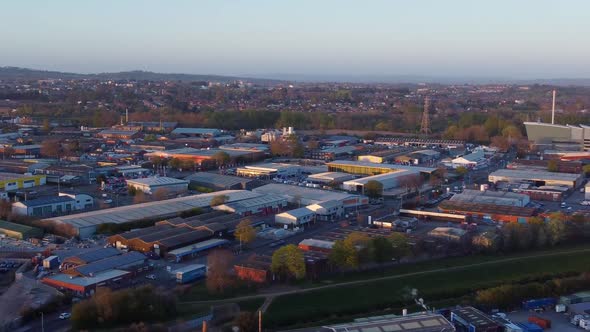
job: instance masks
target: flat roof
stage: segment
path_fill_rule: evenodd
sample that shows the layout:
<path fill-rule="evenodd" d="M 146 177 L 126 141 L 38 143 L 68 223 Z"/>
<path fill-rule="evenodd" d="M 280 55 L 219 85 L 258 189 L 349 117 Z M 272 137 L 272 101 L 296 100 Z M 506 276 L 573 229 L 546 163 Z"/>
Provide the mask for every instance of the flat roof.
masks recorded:
<path fill-rule="evenodd" d="M 341 324 L 318 327 L 305 328 L 294 331 L 307 332 L 442 332 L 440 331 L 449 332 L 455 331 L 455 327 L 443 316 L 439 314 L 425 313 L 418 313 L 405 316 L 388 315 L 372 317 L 362 318 L 357 319 L 353 322 Z"/>
<path fill-rule="evenodd" d="M 276 215 L 278 216 L 285 215 L 289 215 L 297 218 L 315 214 L 315 212 L 305 207 L 295 209 L 286 211 Z"/>
<path fill-rule="evenodd" d="M 132 251 L 124 254 L 103 259 L 84 265 L 79 266 L 74 268 L 77 272 L 83 275 L 88 276 L 96 275 L 97 273 L 114 269 L 122 267 L 128 265 L 146 260 L 147 258 L 146 256 L 139 252 Z"/>
<path fill-rule="evenodd" d="M 239 201 L 222 204 L 225 206 L 235 209 L 248 209 L 254 207 L 276 203 L 286 201 L 284 197 L 276 195 L 263 195 L 256 197 Z"/>
<path fill-rule="evenodd" d="M 311 204 L 334 200 L 343 201 L 352 198 L 361 198 L 365 196 L 350 194 L 345 192 L 333 191 L 304 187 L 289 185 L 274 183 L 272 183 L 253 189 L 253 192 L 263 194 L 275 194 L 290 199 L 298 196 L 309 201 Z"/>
<path fill-rule="evenodd" d="M 127 275 L 131 272 L 120 270 L 114 269 L 112 270 L 104 271 L 97 274 L 91 277 L 87 276 L 85 277 L 73 276 L 61 273 L 46 277 L 43 279 L 53 280 L 61 283 L 70 284 L 86 287 L 95 285 L 110 280 Z"/>
<path fill-rule="evenodd" d="M 511 206 L 488 204 L 465 202 L 460 202 L 450 201 L 446 200 L 439 204 L 439 209 L 450 211 L 466 212 L 471 213 L 475 212 L 493 215 L 494 214 L 517 216 L 526 217 L 530 217 L 534 215 L 536 211 L 535 208 Z"/>
<path fill-rule="evenodd" d="M 284 170 L 292 168 L 299 168 L 302 166 L 297 165 L 282 163 L 261 163 L 263 164 L 248 165 L 244 166 L 244 168 L 252 170 L 271 171 L 277 171 Z"/>
<path fill-rule="evenodd" d="M 365 162 L 361 161 L 341 160 L 337 160 L 332 162 L 327 163 L 328 166 L 337 165 L 364 167 L 379 168 L 393 170 L 412 170 L 424 173 L 431 173 L 437 170 L 436 168 L 425 167 L 415 166 L 411 166 L 395 164 L 388 164 Z"/>
<path fill-rule="evenodd" d="M 115 256 L 121 255 L 121 252 L 115 248 L 108 248 L 102 248 L 72 256 L 66 256 L 64 260 L 71 259 L 78 259 L 82 261 L 87 263 L 91 263 L 97 261 Z"/>
<path fill-rule="evenodd" d="M 334 245 L 334 241 L 321 240 L 317 239 L 304 239 L 298 244 L 301 245 L 311 246 L 315 247 L 327 249 L 331 249 Z"/>
<path fill-rule="evenodd" d="M 206 266 L 202 264 L 190 264 L 192 265 L 187 265 L 179 268 L 173 271 L 174 274 L 179 273 L 184 273 L 189 272 L 196 269 L 201 269 L 206 268 Z"/>
<path fill-rule="evenodd" d="M 234 176 L 222 175 L 217 173 L 209 172 L 198 172 L 188 176 L 184 179 L 188 181 L 193 181 L 215 185 L 231 186 L 239 184 L 251 182 L 252 180 L 241 177 Z"/>
<path fill-rule="evenodd" d="M 16 173 L 4 172 L 0 172 L 0 180 L 8 180 L 20 178 L 37 177 L 42 175 L 28 175 Z"/>
<path fill-rule="evenodd" d="M 568 181 L 575 181 L 581 177 L 581 174 L 569 173 L 562 173 L 545 171 L 529 170 L 502 169 L 501 169 L 488 174 L 489 176 L 510 177 L 527 179 L 534 180 L 539 180 L 541 181 L 545 180 Z"/>
<path fill-rule="evenodd" d="M 224 239 L 211 239 L 200 242 L 187 246 L 173 250 L 168 252 L 168 254 L 173 255 L 182 255 L 188 253 L 186 252 L 191 252 L 204 250 L 213 247 L 223 245 L 229 243 L 229 241 Z"/>
<path fill-rule="evenodd" d="M 214 196 L 223 195 L 228 196 L 228 202 L 232 202 L 260 196 L 260 194 L 244 190 L 226 190 L 218 192 L 194 195 L 171 199 L 105 209 L 63 216 L 44 219 L 44 221 L 51 221 L 68 224 L 78 228 L 93 227 L 101 224 L 110 223 L 120 224 L 145 219 L 165 218 L 181 212 L 191 210 L 195 208 L 202 208 L 210 206 L 210 203 Z"/>
<path fill-rule="evenodd" d="M 38 228 L 16 223 L 0 220 L 0 230 L 7 230 L 24 234 L 31 232 L 42 233 L 42 230 Z"/>
<path fill-rule="evenodd" d="M 324 173 L 320 173 L 309 175 L 308 178 L 309 178 L 317 180 L 322 180 L 335 181 L 340 179 L 342 181 L 353 178 L 352 174 L 341 172 L 322 172 Z"/>
<path fill-rule="evenodd" d="M 129 184 L 136 185 L 154 186 L 173 185 L 184 184 L 188 184 L 188 181 L 169 177 L 146 177 L 148 178 L 130 179 L 125 181 Z"/>
<path fill-rule="evenodd" d="M 24 201 L 17 202 L 29 207 L 42 206 L 52 204 L 71 202 L 75 201 L 76 200 L 68 196 L 55 196 L 53 197 L 45 197 Z"/>
<path fill-rule="evenodd" d="M 419 171 L 399 170 L 393 170 L 392 172 L 374 175 L 346 181 L 344 181 L 344 184 L 351 184 L 364 185 L 368 183 L 366 182 L 373 181 L 383 181 L 395 179 L 406 176 L 411 175 L 419 175 Z"/>
<path fill-rule="evenodd" d="M 453 309 L 451 310 L 453 314 L 457 315 L 470 324 L 474 325 L 477 328 L 491 327 L 495 326 L 499 326 L 499 324 L 493 320 L 488 316 L 480 311 L 472 307 L 462 307 L 464 308 Z"/>
<path fill-rule="evenodd" d="M 221 132 L 221 130 L 220 129 L 210 128 L 194 128 L 180 127 L 175 129 L 171 132 L 174 134 L 216 134 Z"/>

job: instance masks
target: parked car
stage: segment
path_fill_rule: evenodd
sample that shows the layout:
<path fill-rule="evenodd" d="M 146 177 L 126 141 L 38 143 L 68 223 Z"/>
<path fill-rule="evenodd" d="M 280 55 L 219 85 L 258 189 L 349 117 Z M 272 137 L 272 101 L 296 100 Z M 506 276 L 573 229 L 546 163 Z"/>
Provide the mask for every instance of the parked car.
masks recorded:
<path fill-rule="evenodd" d="M 72 314 L 65 312 L 63 314 L 62 312 L 59 316 L 59 319 L 63 320 L 68 319 L 72 316 L 70 315 Z"/>
<path fill-rule="evenodd" d="M 149 274 L 151 275 L 146 275 L 146 278 L 152 280 L 156 280 L 156 276 L 153 274 Z"/>

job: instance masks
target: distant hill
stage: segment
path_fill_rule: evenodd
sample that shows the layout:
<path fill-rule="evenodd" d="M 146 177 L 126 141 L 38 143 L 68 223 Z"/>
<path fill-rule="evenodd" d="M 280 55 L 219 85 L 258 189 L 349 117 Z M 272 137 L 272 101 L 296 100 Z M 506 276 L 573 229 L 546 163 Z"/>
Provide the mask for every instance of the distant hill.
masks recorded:
<path fill-rule="evenodd" d="M 146 71 L 131 71 L 110 73 L 88 74 L 71 73 L 65 72 L 40 70 L 15 67 L 0 67 L 0 79 L 7 79 L 11 80 L 18 79 L 28 80 L 45 79 L 89 79 L 110 80 L 167 81 L 182 81 L 187 82 L 208 81 L 225 83 L 239 80 L 261 84 L 274 84 L 284 82 L 284 81 L 273 79 L 228 76 L 212 75 L 183 74 L 175 73 L 158 73 Z"/>

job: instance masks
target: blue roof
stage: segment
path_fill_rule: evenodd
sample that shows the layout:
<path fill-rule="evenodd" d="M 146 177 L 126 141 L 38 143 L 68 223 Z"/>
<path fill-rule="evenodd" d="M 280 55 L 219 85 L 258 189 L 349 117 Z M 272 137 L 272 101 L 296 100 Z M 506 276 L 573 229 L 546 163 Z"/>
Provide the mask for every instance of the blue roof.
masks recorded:
<path fill-rule="evenodd" d="M 75 257 L 84 262 L 89 263 L 111 257 L 116 256 L 121 254 L 121 252 L 115 248 L 102 248 L 95 250 L 77 255 L 78 256 L 69 256 L 71 257 Z"/>
<path fill-rule="evenodd" d="M 145 260 L 146 256 L 141 253 L 137 252 L 130 252 L 119 256 L 115 256 L 97 261 L 92 263 L 80 266 L 75 268 L 76 271 L 81 274 L 87 276 L 91 276 L 95 275 L 100 272 L 118 268 L 122 268 L 128 265 L 141 262 Z"/>
<path fill-rule="evenodd" d="M 25 201 L 21 201 L 22 204 L 28 207 L 44 206 L 47 205 L 59 203 L 71 202 L 76 201 L 72 198 L 67 196 L 54 196 L 52 197 L 44 197 Z"/>

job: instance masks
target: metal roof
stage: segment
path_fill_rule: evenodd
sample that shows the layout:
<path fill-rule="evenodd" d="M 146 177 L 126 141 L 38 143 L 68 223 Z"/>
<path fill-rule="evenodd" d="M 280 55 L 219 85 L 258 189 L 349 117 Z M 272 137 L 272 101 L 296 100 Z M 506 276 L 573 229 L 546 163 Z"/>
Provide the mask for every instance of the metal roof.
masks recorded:
<path fill-rule="evenodd" d="M 335 191 L 331 191 L 283 184 L 272 183 L 251 190 L 256 193 L 265 194 L 272 194 L 281 196 L 292 201 L 297 197 L 299 197 L 303 200 L 302 204 L 312 204 L 332 200 L 344 201 L 351 198 L 364 197 L 358 195 Z"/>
<path fill-rule="evenodd" d="M 342 324 L 317 327 L 305 328 L 295 331 L 306 332 L 397 332 L 452 332 L 456 331 L 455 327 L 443 316 L 439 314 L 423 313 L 418 313 L 405 316 L 400 316 L 390 315 L 371 317 L 358 319 L 353 322 Z"/>
<path fill-rule="evenodd" d="M 392 171 L 399 170 L 411 170 L 424 173 L 431 173 L 437 170 L 436 168 L 415 166 L 411 166 L 395 164 L 388 164 L 365 162 L 360 161 L 342 160 L 336 160 L 327 164 L 329 167 L 341 165 L 345 166 L 368 167 L 375 168 L 388 169 Z"/>
<path fill-rule="evenodd" d="M 232 202 L 260 196 L 261 194 L 243 190 L 227 190 L 217 192 L 183 197 L 119 207 L 99 210 L 63 216 L 44 219 L 44 221 L 51 221 L 69 224 L 77 228 L 92 227 L 106 223 L 111 223 L 120 224 L 145 219 L 166 218 L 184 211 L 188 211 L 197 208 L 202 208 L 210 206 L 211 199 L 218 195 L 223 195 L 228 196 L 228 202 Z"/>
<path fill-rule="evenodd" d="M 114 269 L 111 270 L 105 271 L 98 273 L 91 277 L 90 276 L 80 277 L 72 277 L 71 275 L 63 274 L 58 274 L 46 277 L 44 280 L 53 280 L 62 283 L 66 284 L 70 284 L 87 287 L 98 284 L 110 280 L 124 276 L 131 272 Z"/>
<path fill-rule="evenodd" d="M 520 178 L 524 179 L 544 181 L 545 180 L 570 181 L 575 181 L 580 178 L 580 174 L 570 173 L 563 173 L 544 171 L 518 170 L 510 169 L 501 169 L 493 172 L 488 176 L 492 177 L 494 176 L 505 177 Z"/>
<path fill-rule="evenodd" d="M 445 211 L 453 211 L 471 213 L 475 213 L 495 215 L 505 215 L 527 217 L 535 216 L 536 208 L 511 206 L 507 206 L 491 204 L 487 204 L 464 202 L 444 201 L 439 205 L 439 209 Z"/>
<path fill-rule="evenodd" d="M 88 264 L 84 265 L 74 268 L 77 272 L 85 276 L 91 276 L 95 275 L 100 272 L 127 266 L 135 263 L 139 263 L 146 260 L 146 256 L 138 252 L 132 251 L 119 256 L 116 256 L 104 259 Z"/>
<path fill-rule="evenodd" d="M 227 187 L 239 184 L 251 182 L 252 180 L 240 177 L 223 175 L 211 172 L 199 172 L 185 177 L 185 180 L 216 185 L 222 185 Z"/>
<path fill-rule="evenodd" d="M 203 230 L 194 230 L 187 232 L 183 232 L 177 235 L 166 238 L 159 241 L 159 244 L 168 248 L 173 248 L 185 246 L 194 243 L 210 238 L 212 236 L 211 232 Z"/>
<path fill-rule="evenodd" d="M 210 239 L 187 246 L 173 250 L 168 252 L 169 255 L 183 255 L 187 253 L 194 252 L 205 250 L 210 248 L 222 245 L 229 244 L 230 242 L 224 239 Z"/>
<path fill-rule="evenodd" d="M 96 250 L 79 254 L 80 255 L 66 257 L 66 259 L 73 258 L 77 258 L 77 259 L 86 263 L 90 263 L 111 257 L 113 257 L 121 254 L 121 252 L 114 248 L 101 248 Z"/>
<path fill-rule="evenodd" d="M 20 203 L 28 207 L 34 207 L 60 203 L 73 202 L 76 200 L 68 196 L 56 196 L 54 197 L 45 197 L 19 202 Z"/>
<path fill-rule="evenodd" d="M 451 310 L 453 314 L 457 315 L 468 323 L 474 325 L 476 329 L 490 327 L 498 326 L 499 324 L 497 323 L 488 316 L 480 311 L 472 307 L 462 307 L 464 308 L 455 309 Z"/>
<path fill-rule="evenodd" d="M 306 216 L 315 214 L 315 212 L 311 210 L 306 207 L 302 207 L 302 208 L 295 209 L 284 212 L 277 215 L 278 216 L 284 215 L 288 215 L 297 218 L 304 217 Z"/>
<path fill-rule="evenodd" d="M 169 177 L 146 177 L 148 178 L 130 179 L 126 180 L 128 184 L 135 185 L 158 186 L 167 185 L 188 184 L 188 181 Z"/>
<path fill-rule="evenodd" d="M 193 128 L 179 127 L 181 128 L 177 128 L 172 131 L 172 134 L 191 134 L 210 135 L 214 135 L 220 133 L 221 131 L 220 129 L 208 128 Z"/>

